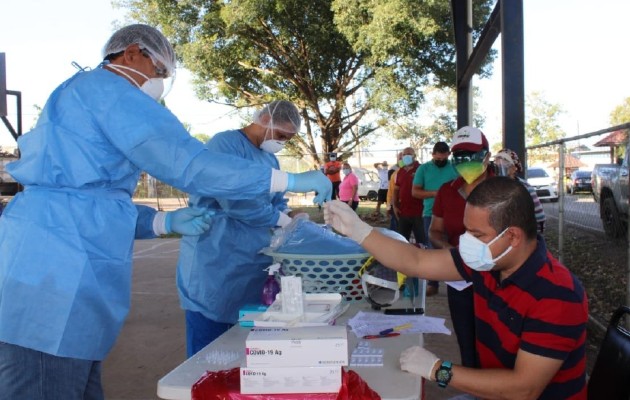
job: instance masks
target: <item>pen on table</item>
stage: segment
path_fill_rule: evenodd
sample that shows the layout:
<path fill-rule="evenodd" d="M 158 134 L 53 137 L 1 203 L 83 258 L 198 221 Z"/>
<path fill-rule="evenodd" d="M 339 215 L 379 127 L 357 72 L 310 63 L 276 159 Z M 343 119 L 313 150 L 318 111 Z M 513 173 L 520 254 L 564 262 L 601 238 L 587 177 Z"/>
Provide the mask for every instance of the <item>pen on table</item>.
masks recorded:
<path fill-rule="evenodd" d="M 390 333 L 410 328 L 412 327 L 412 324 L 411 323 L 407 323 L 407 324 L 400 325 L 392 328 L 386 329 L 382 331 L 379 332 L 379 335 L 385 335 Z"/>
<path fill-rule="evenodd" d="M 382 338 L 399 336 L 401 334 L 397 332 L 391 332 L 386 334 L 367 335 L 362 337 L 362 339 L 373 339 Z"/>

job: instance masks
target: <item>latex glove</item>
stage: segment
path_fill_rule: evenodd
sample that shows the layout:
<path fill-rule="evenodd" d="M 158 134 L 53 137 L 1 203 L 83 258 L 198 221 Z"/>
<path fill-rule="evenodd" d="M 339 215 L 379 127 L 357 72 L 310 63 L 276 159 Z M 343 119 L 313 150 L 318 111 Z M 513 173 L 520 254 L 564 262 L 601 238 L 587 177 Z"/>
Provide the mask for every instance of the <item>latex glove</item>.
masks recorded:
<path fill-rule="evenodd" d="M 432 373 L 435 366 L 439 361 L 439 360 L 434 354 L 420 346 L 414 346 L 404 350 L 401 354 L 400 359 L 401 369 L 421 376 L 426 379 L 433 381 L 435 380 L 434 374 Z"/>
<path fill-rule="evenodd" d="M 313 202 L 320 205 L 331 199 L 332 193 L 332 182 L 321 171 L 317 170 L 318 171 L 309 171 L 297 174 L 288 173 L 287 191 L 303 193 L 306 192 L 315 191 L 316 195 Z"/>
<path fill-rule="evenodd" d="M 373 228 L 362 220 L 348 204 L 338 200 L 334 200 L 324 204 L 324 217 L 325 223 L 333 227 L 334 229 L 361 244 L 370 233 Z"/>
<path fill-rule="evenodd" d="M 165 227 L 168 232 L 173 232 L 189 236 L 200 235 L 209 229 L 211 218 L 214 214 L 214 212 L 199 208 L 185 207 L 166 213 Z"/>

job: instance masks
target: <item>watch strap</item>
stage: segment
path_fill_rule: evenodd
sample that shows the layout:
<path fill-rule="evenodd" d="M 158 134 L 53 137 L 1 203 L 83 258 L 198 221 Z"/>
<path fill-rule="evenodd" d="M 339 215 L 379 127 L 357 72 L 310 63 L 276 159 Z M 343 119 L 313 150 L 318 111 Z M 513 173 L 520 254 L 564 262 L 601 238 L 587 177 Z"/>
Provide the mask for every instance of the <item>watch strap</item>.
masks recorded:
<path fill-rule="evenodd" d="M 436 371 L 435 375 L 436 381 L 441 388 L 446 388 L 450 381 L 452 377 L 452 363 L 449 361 L 444 361 Z"/>

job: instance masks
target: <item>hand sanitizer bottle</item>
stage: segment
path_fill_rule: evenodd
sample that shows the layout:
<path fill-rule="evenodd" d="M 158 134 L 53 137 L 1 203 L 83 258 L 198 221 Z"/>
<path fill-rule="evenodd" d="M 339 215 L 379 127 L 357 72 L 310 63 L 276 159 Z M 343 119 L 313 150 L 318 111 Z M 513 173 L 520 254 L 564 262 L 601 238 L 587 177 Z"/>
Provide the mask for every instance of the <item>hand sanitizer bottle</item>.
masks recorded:
<path fill-rule="evenodd" d="M 269 272 L 263 287 L 262 296 L 262 303 L 269 306 L 273 303 L 277 295 L 280 291 L 280 286 L 275 277 L 275 272 L 278 272 L 281 266 L 281 263 L 275 263 L 264 270 L 270 271 Z"/>

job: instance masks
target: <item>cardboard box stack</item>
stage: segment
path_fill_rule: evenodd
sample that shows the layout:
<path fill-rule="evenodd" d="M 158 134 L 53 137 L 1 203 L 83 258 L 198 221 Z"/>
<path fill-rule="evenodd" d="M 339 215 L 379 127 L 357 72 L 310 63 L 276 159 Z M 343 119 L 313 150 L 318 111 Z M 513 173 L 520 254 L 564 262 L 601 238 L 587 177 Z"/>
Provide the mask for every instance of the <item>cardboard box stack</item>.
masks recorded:
<path fill-rule="evenodd" d="M 253 328 L 246 339 L 246 365 L 240 369 L 241 394 L 248 394 L 330 393 L 338 393 L 341 386 L 341 368 L 348 365 L 348 349 L 346 326 L 317 326 L 313 327 L 277 328 Z"/>

